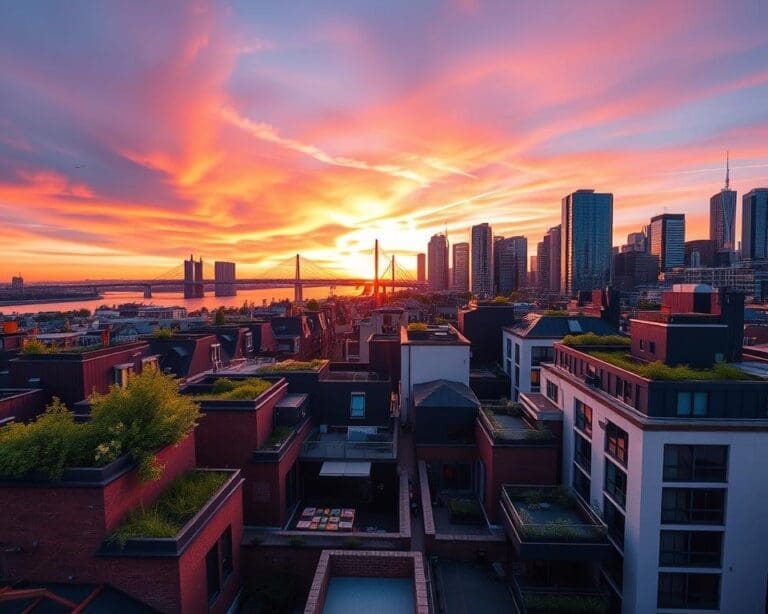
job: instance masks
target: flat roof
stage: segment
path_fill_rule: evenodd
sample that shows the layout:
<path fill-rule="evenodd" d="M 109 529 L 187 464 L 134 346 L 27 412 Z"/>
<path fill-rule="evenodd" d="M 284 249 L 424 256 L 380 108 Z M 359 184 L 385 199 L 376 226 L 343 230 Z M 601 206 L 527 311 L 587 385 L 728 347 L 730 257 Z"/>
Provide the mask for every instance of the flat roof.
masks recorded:
<path fill-rule="evenodd" d="M 364 611 L 368 614 L 410 614 L 415 612 L 414 584 L 412 578 L 361 577 L 339 576 L 331 576 L 328 585 L 322 614 L 348 614 L 352 612 Z"/>

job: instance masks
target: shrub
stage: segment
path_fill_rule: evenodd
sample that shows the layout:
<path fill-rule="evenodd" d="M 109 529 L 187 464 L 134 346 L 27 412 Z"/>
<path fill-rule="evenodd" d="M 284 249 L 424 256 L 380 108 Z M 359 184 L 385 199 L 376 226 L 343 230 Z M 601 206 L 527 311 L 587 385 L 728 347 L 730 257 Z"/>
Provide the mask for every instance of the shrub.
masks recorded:
<path fill-rule="evenodd" d="M 453 498 L 448 501 L 447 507 L 448 505 L 449 514 L 452 520 L 478 520 L 482 518 L 482 514 L 479 503 L 476 500 L 467 498 Z"/>
<path fill-rule="evenodd" d="M 428 329 L 427 324 L 422 322 L 413 322 L 407 325 L 407 332 L 426 332 Z"/>
<path fill-rule="evenodd" d="M 671 366 L 659 361 L 648 364 L 634 361 L 621 352 L 589 352 L 594 357 L 649 379 L 654 380 L 679 381 L 692 380 L 750 380 L 755 378 L 737 368 L 724 363 L 717 363 L 707 369 L 695 369 L 685 365 Z"/>
<path fill-rule="evenodd" d="M 114 385 L 106 395 L 96 394 L 92 396 L 91 426 L 100 434 L 118 431 L 123 450 L 128 453 L 135 462 L 139 463 L 139 476 L 144 480 L 158 478 L 161 468 L 156 465 L 154 454 L 158 449 L 168 444 L 179 442 L 193 430 L 199 417 L 199 406 L 189 397 L 179 394 L 179 383 L 172 377 L 155 370 L 146 370 L 139 375 L 132 376 L 126 389 Z"/>
<path fill-rule="evenodd" d="M 598 335 L 591 332 L 577 335 L 568 335 L 564 337 L 562 343 L 568 346 L 586 346 L 605 345 L 610 346 L 614 345 L 629 346 L 631 342 L 630 338 L 619 335 Z"/>
<path fill-rule="evenodd" d="M 177 478 L 163 493 L 154 505 L 148 509 L 142 508 L 131 513 L 128 518 L 109 538 L 122 547 L 130 537 L 173 537 L 206 503 L 211 497 L 229 478 L 229 474 L 217 472 L 193 470 Z"/>
<path fill-rule="evenodd" d="M 262 449 L 267 450 L 278 448 L 288 439 L 295 430 L 293 427 L 279 426 L 280 427 L 275 427 L 271 435 L 262 447 Z"/>
<path fill-rule="evenodd" d="M 24 355 L 41 354 L 47 354 L 54 353 L 54 349 L 35 339 L 28 339 L 19 352 Z"/>
<path fill-rule="evenodd" d="M 158 339 L 168 339 L 172 338 L 175 332 L 172 328 L 159 327 L 153 330 L 153 336 Z"/>
<path fill-rule="evenodd" d="M 258 368 L 257 372 L 261 374 L 275 373 L 297 371 L 317 371 L 329 361 L 322 359 L 314 359 L 310 361 L 300 361 L 290 360 L 278 363 L 268 365 L 264 365 Z"/>
<path fill-rule="evenodd" d="M 255 399 L 272 386 L 272 382 L 258 378 L 250 378 L 243 380 L 233 380 L 226 378 L 219 378 L 214 383 L 210 394 L 199 395 L 197 399 L 217 399 L 242 400 Z"/>

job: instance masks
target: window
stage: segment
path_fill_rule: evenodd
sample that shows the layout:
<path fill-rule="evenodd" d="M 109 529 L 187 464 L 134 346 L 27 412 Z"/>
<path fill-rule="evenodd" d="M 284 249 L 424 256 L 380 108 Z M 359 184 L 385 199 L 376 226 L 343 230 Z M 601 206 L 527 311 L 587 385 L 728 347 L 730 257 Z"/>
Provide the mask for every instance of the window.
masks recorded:
<path fill-rule="evenodd" d="M 555 404 L 559 403 L 558 402 L 558 396 L 559 391 L 557 386 L 551 381 L 547 379 L 546 386 L 546 394 L 547 398 Z"/>
<path fill-rule="evenodd" d="M 206 556 L 205 562 L 206 566 L 207 588 L 208 601 L 210 605 L 216 600 L 219 595 L 221 586 L 220 585 L 219 554 L 219 546 L 218 541 L 209 551 Z"/>
<path fill-rule="evenodd" d="M 681 524 L 724 524 L 725 497 L 725 489 L 667 488 L 663 488 L 662 497 L 662 523 Z"/>
<path fill-rule="evenodd" d="M 682 391 L 677 393 L 677 416 L 689 416 L 702 417 L 707 415 L 708 407 L 708 392 L 698 392 Z"/>
<path fill-rule="evenodd" d="M 128 384 L 128 380 L 133 373 L 134 367 L 134 363 L 125 363 L 114 366 L 114 370 L 115 384 L 124 389 Z"/>
<path fill-rule="evenodd" d="M 722 533 L 718 531 L 661 531 L 659 565 L 678 567 L 686 566 L 703 567 L 719 567 L 721 563 L 722 539 Z"/>
<path fill-rule="evenodd" d="M 456 491 L 471 490 L 471 486 L 470 463 L 444 463 L 442 466 L 442 485 L 443 489 Z"/>
<path fill-rule="evenodd" d="M 641 350 L 645 350 L 645 341 L 641 339 L 639 341 L 639 349 Z"/>
<path fill-rule="evenodd" d="M 510 338 L 506 338 L 505 351 L 505 357 L 511 359 L 512 353 L 512 342 Z"/>
<path fill-rule="evenodd" d="M 592 435 L 592 408 L 586 405 L 578 399 L 575 399 L 575 426 L 580 430 L 588 435 Z"/>
<path fill-rule="evenodd" d="M 627 464 L 628 434 L 622 429 L 608 421 L 606 429 L 605 451 L 612 457 L 626 467 Z"/>
<path fill-rule="evenodd" d="M 531 363 L 533 366 L 537 366 L 544 362 L 552 362 L 554 357 L 554 351 L 553 347 L 541 346 L 535 346 L 531 348 Z"/>
<path fill-rule="evenodd" d="M 607 526 L 609 534 L 623 550 L 624 542 L 625 519 L 623 514 L 605 495 L 603 498 L 603 509 L 604 519 Z"/>
<path fill-rule="evenodd" d="M 515 364 L 519 364 L 520 362 L 520 345 L 516 343 L 515 344 L 515 355 L 514 360 Z"/>
<path fill-rule="evenodd" d="M 653 354 L 657 353 L 656 352 L 656 345 L 654 341 L 650 341 L 648 345 L 649 347 L 649 351 Z"/>
<path fill-rule="evenodd" d="M 625 509 L 627 481 L 626 475 L 617 465 L 606 459 L 605 468 L 605 480 L 604 489 L 613 499 L 617 503 Z"/>
<path fill-rule="evenodd" d="M 222 577 L 224 581 L 229 577 L 233 570 L 232 534 L 230 526 L 226 528 L 219 541 L 221 552 L 221 563 Z"/>
<path fill-rule="evenodd" d="M 364 392 L 352 392 L 350 399 L 350 418 L 365 418 L 366 400 L 366 396 Z"/>
<path fill-rule="evenodd" d="M 531 387 L 532 391 L 537 391 L 540 387 L 540 369 L 531 369 Z"/>
<path fill-rule="evenodd" d="M 506 372 L 510 377 L 512 373 L 512 363 L 510 359 L 507 359 L 505 362 L 506 368 Z"/>
<path fill-rule="evenodd" d="M 590 441 L 582 436 L 578 433 L 574 433 L 574 458 L 579 465 L 587 472 L 591 472 L 591 458 L 592 450 Z"/>
<path fill-rule="evenodd" d="M 719 609 L 720 601 L 720 574 L 668 573 L 659 573 L 658 608 Z"/>
<path fill-rule="evenodd" d="M 590 499 L 591 481 L 579 467 L 578 465 L 574 464 L 573 471 L 573 479 L 572 481 L 574 489 L 587 503 Z"/>
<path fill-rule="evenodd" d="M 722 482 L 726 481 L 727 467 L 728 447 L 723 445 L 681 445 L 667 444 L 664 448 L 664 459 L 663 480 L 668 481 L 707 481 Z"/>
<path fill-rule="evenodd" d="M 520 367 L 516 365 L 514 368 L 514 381 L 516 385 L 516 387 L 519 387 L 521 383 L 520 376 Z"/>

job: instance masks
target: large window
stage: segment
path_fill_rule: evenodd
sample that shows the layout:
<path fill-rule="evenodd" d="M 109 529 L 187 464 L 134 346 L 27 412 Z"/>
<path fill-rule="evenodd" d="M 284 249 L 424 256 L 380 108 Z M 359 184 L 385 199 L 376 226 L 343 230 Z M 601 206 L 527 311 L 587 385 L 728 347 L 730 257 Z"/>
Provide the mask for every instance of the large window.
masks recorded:
<path fill-rule="evenodd" d="M 677 567 L 691 566 L 696 567 L 719 567 L 721 563 L 722 541 L 722 532 L 716 531 L 661 531 L 659 565 Z"/>
<path fill-rule="evenodd" d="M 579 465 L 587 472 L 591 472 L 591 458 L 592 450 L 590 441 L 585 438 L 578 433 L 574 433 L 574 458 Z"/>
<path fill-rule="evenodd" d="M 573 479 L 572 481 L 574 490 L 588 503 L 590 500 L 591 481 L 579 467 L 580 466 L 574 464 L 573 469 Z"/>
<path fill-rule="evenodd" d="M 540 388 L 540 378 L 541 374 L 539 369 L 532 369 L 530 374 L 531 378 L 531 390 L 536 393 Z"/>
<path fill-rule="evenodd" d="M 613 500 L 625 509 L 627 482 L 626 474 L 617 465 L 606 459 L 605 468 L 605 483 L 604 487 L 606 492 L 611 496 Z"/>
<path fill-rule="evenodd" d="M 665 488 L 662 492 L 662 523 L 677 524 L 723 524 L 724 520 L 725 500 L 725 489 L 666 488 Z"/>
<path fill-rule="evenodd" d="M 350 398 L 350 418 L 359 418 L 357 419 L 365 418 L 366 404 L 366 394 L 363 392 L 352 392 Z"/>
<path fill-rule="evenodd" d="M 592 435 L 592 408 L 586 405 L 578 399 L 575 399 L 575 414 L 574 418 L 576 427 L 587 435 Z"/>
<path fill-rule="evenodd" d="M 531 366 L 537 366 L 544 362 L 552 362 L 554 358 L 554 348 L 545 346 L 535 346 L 531 348 Z"/>
<path fill-rule="evenodd" d="M 681 391 L 677 393 L 677 416 L 706 417 L 708 412 L 708 392 L 699 392 Z"/>
<path fill-rule="evenodd" d="M 559 391 L 558 386 L 551 381 L 547 379 L 546 386 L 546 394 L 547 398 L 555 404 L 558 404 Z"/>
<path fill-rule="evenodd" d="M 720 574 L 667 573 L 659 573 L 658 600 L 658 608 L 719 609 L 720 601 Z"/>
<path fill-rule="evenodd" d="M 605 495 L 603 498 L 603 509 L 604 519 L 608 529 L 609 534 L 623 550 L 624 540 L 625 518 L 623 514 Z"/>
<path fill-rule="evenodd" d="M 606 428 L 605 452 L 625 466 L 627 465 L 628 436 L 627 432 L 610 422 L 608 422 Z"/>
<path fill-rule="evenodd" d="M 218 541 L 209 551 L 206 556 L 205 562 L 206 566 L 207 592 L 209 604 L 213 603 L 219 595 L 221 587 L 219 563 L 219 546 Z"/>
<path fill-rule="evenodd" d="M 664 448 L 664 459 L 663 480 L 668 481 L 709 481 L 722 482 L 726 481 L 727 467 L 728 447 L 723 445 L 683 445 L 667 444 Z"/>

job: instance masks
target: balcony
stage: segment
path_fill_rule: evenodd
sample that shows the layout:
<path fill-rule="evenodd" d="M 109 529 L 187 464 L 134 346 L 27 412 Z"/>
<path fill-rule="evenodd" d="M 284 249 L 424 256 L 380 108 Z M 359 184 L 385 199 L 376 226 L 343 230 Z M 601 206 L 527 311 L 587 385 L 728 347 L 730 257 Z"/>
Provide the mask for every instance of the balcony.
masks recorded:
<path fill-rule="evenodd" d="M 507 534 L 521 559 L 530 560 L 601 560 L 610 555 L 610 545 L 606 535 L 606 526 L 593 512 L 579 502 L 569 489 L 558 487 L 504 485 L 502 492 L 501 513 Z"/>
<path fill-rule="evenodd" d="M 323 432 L 319 429 L 314 429 L 307 438 L 302 445 L 301 458 L 307 459 L 370 460 L 392 460 L 396 459 L 397 441 L 397 432 L 388 428 L 372 427 L 366 432 L 361 429 L 349 430 L 345 428 L 338 431 Z"/>

